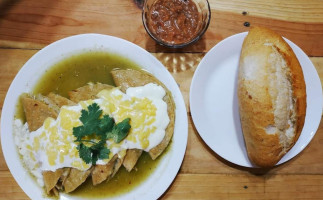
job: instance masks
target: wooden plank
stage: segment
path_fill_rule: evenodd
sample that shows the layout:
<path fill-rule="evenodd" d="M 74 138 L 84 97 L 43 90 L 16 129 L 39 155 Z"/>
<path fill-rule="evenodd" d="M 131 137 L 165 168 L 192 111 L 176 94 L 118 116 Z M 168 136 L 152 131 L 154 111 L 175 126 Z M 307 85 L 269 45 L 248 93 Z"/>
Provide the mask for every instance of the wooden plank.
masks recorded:
<path fill-rule="evenodd" d="M 223 199 L 259 199 L 264 193 L 264 178 L 256 176 L 237 175 L 225 174 L 183 174 L 179 174 L 176 178 L 171 188 L 164 195 L 161 199 Z"/>
<path fill-rule="evenodd" d="M 310 58 L 312 62 L 316 69 L 321 81 L 322 87 L 323 85 L 323 58 L 321 57 L 312 57 Z"/>
<path fill-rule="evenodd" d="M 321 23 L 323 18 L 323 5 L 321 0 L 302 1 L 290 1 L 272 0 L 268 1 L 258 0 L 247 0 L 249 1 L 241 0 L 231 0 L 227 1 L 217 0 L 211 0 L 209 1 L 211 9 L 230 12 L 238 14 L 241 14 L 242 11 L 246 11 L 250 15 L 281 20 L 295 22 L 300 22 Z"/>
<path fill-rule="evenodd" d="M 161 198 L 162 199 L 227 199 L 290 199 L 291 196 L 294 199 L 321 199 L 323 191 L 323 175 L 305 175 L 301 174 L 295 175 L 272 175 L 257 176 L 250 174 L 244 175 L 238 174 L 187 174 L 179 173 L 172 184 Z M 6 171 L 0 171 L 0 183 L 2 187 L 0 189 L 0 199 L 29 199 L 24 193 L 11 176 L 10 172 Z"/>
<path fill-rule="evenodd" d="M 0 171 L 8 171 L 9 170 L 4 158 L 3 152 L 2 151 L 2 147 L 0 143 Z M 1 124 L 0 126 L 1 128 Z"/>
<path fill-rule="evenodd" d="M 240 0 L 218 1 L 220 0 L 210 0 L 212 10 L 211 21 L 209 28 L 205 35 L 195 44 L 182 49 L 175 50 L 163 47 L 157 44 L 149 37 L 144 28 L 141 19 L 141 9 L 137 7 L 135 3 L 127 1 L 110 0 L 108 4 L 105 0 L 98 0 L 94 2 L 83 0 L 71 1 L 61 0 L 53 1 L 49 0 L 37 1 L 21 0 L 23 1 L 9 1 L 0 8 L 0 47 L 21 48 L 41 48 L 59 39 L 76 34 L 92 32 L 111 35 L 126 39 L 146 49 L 151 52 L 206 52 L 223 39 L 234 34 L 241 32 L 248 31 L 249 28 L 244 26 L 244 22 L 249 22 L 252 26 L 257 25 L 269 27 L 275 30 L 301 47 L 310 56 L 323 56 L 323 29 L 322 12 L 320 12 L 322 5 L 318 0 L 300 1 L 294 0 L 287 3 L 278 3 L 278 0 L 273 0 L 264 2 L 260 0 L 256 0 L 244 2 Z M 242 15 L 242 11 L 247 11 L 248 15 Z M 262 9 L 263 6 L 269 9 Z"/>
<path fill-rule="evenodd" d="M 293 22 L 269 18 L 257 16 L 253 16 L 252 14 L 245 15 L 239 14 L 234 14 L 230 12 L 217 11 L 213 11 L 214 15 L 210 24 L 210 30 L 212 31 L 207 31 L 205 36 L 208 46 L 213 46 L 219 41 L 236 33 L 248 31 L 250 29 L 242 25 L 246 22 L 250 23 L 250 26 L 261 26 L 270 28 L 274 30 L 286 38 L 290 40 L 300 47 L 307 55 L 312 56 L 320 56 L 322 51 L 323 39 L 323 23 L 297 22 Z M 210 48 L 206 48 L 207 50 Z"/>
<path fill-rule="evenodd" d="M 20 69 L 28 59 L 32 57 L 37 51 L 35 50 L 29 50 L 9 49 L 0 49 L 0 82 L 1 80 L 0 89 L 0 111 L 2 111 L 2 108 L 5 97 L 11 83 L 16 75 Z"/>
<path fill-rule="evenodd" d="M 313 200 L 322 198 L 323 188 L 323 175 L 285 175 L 265 176 L 243 175 L 221 174 L 179 174 L 172 186 L 164 196 L 162 199 L 220 199 L 224 200 L 229 199 L 273 199 L 277 200 L 282 199 L 309 199 Z"/>
<path fill-rule="evenodd" d="M 167 69 L 171 73 L 175 80 L 177 82 L 183 96 L 185 103 L 187 111 L 189 111 L 189 92 L 192 78 L 195 70 L 201 60 L 205 54 L 203 53 L 155 53 L 151 54 L 154 55 Z"/>
<path fill-rule="evenodd" d="M 110 0 L 109 2 L 102 0 L 93 2 L 84 0 L 68 1 L 63 0 L 55 1 L 48 0 L 40 1 L 33 1 L 26 0 L 22 1 L 10 1 L 5 5 L 3 5 L 0 23 L 0 34 L 1 46 L 5 46 L 23 48 L 39 48 L 59 39 L 72 35 L 91 32 L 107 34 L 129 39 L 133 42 L 138 42 L 136 38 L 141 36 L 145 31 L 142 24 L 141 17 L 141 10 L 131 1 L 126 1 Z M 142 38 L 138 38 L 140 41 Z"/>
<path fill-rule="evenodd" d="M 19 186 L 14 179 L 9 171 L 0 171 L 0 186 L 1 184 L 0 191 L 0 199 L 3 200 L 11 199 L 14 200 L 25 200 L 29 199 L 28 197 Z"/>
<path fill-rule="evenodd" d="M 265 183 L 265 196 L 269 199 L 288 199 L 303 200 L 307 199 L 316 200 L 322 199 L 323 189 L 323 175 L 276 175 L 274 176 L 267 176 Z"/>

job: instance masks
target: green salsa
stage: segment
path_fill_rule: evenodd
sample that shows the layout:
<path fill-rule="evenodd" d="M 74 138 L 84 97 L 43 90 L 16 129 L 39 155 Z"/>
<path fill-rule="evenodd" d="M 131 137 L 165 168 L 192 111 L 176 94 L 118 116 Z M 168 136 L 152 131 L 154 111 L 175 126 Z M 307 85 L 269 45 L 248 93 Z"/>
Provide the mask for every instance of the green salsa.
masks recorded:
<path fill-rule="evenodd" d="M 36 94 L 42 94 L 47 95 L 50 91 L 61 95 L 68 98 L 68 91 L 81 87 L 85 85 L 90 82 L 96 83 L 97 82 L 113 85 L 115 85 L 111 76 L 110 71 L 115 68 L 126 69 L 135 69 L 140 70 L 140 67 L 135 63 L 123 57 L 118 55 L 105 52 L 88 52 L 80 54 L 74 55 L 57 63 L 48 70 L 45 73 L 36 85 L 33 91 Z"/>
<path fill-rule="evenodd" d="M 147 178 L 155 169 L 158 165 L 160 157 L 154 161 L 150 158 L 149 153 L 143 152 L 135 167 L 131 172 L 127 172 L 125 168 L 121 167 L 115 176 L 110 181 L 106 181 L 98 185 L 94 186 L 92 185 L 92 181 L 90 178 L 82 185 L 70 194 L 77 196 L 90 198 L 91 197 L 99 198 L 108 197 L 113 197 L 122 194 L 124 194 L 132 190 Z"/>

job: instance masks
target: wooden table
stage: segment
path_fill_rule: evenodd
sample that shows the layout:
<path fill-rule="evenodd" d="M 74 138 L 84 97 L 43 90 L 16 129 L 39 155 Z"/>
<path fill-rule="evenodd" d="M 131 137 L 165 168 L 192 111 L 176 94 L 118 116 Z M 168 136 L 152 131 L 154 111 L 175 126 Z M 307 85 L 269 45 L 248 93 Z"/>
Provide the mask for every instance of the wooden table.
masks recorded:
<path fill-rule="evenodd" d="M 200 41 L 186 48 L 175 50 L 162 47 L 156 44 L 146 33 L 142 24 L 141 17 L 140 0 L 47 0 L 0 0 L 0 104 L 2 109 L 4 99 L 9 86 L 17 72 L 30 57 L 45 46 L 59 39 L 72 35 L 91 32 L 112 35 L 128 40 L 144 48 L 158 58 L 167 68 L 179 84 L 187 107 L 189 123 L 189 133 L 186 154 L 181 168 L 174 182 L 160 199 L 323 199 L 323 121 L 320 125 L 315 137 L 304 151 L 290 161 L 269 171 L 258 170 L 240 167 L 226 161 L 213 152 L 202 140 L 195 128 L 192 121 L 188 104 L 190 83 L 194 72 L 199 62 L 207 51 L 223 39 L 231 35 L 241 32 L 248 31 L 249 27 L 244 26 L 245 22 L 249 22 L 251 26 L 259 25 L 272 28 L 295 43 L 305 51 L 315 66 L 322 81 L 323 77 L 323 0 L 291 0 L 287 1 L 275 0 L 264 1 L 260 0 L 209 0 L 212 12 L 211 23 L 206 33 Z M 2 153 L 0 153 L 0 199 L 28 199 L 12 177 L 5 163 Z"/>

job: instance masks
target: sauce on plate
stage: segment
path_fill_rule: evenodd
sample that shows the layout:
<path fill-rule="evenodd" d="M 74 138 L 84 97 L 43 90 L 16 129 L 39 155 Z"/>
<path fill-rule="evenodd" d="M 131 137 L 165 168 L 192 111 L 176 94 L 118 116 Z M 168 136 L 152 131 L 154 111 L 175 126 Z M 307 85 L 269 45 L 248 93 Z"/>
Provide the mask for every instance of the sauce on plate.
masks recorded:
<path fill-rule="evenodd" d="M 71 56 L 58 62 L 58 63 L 48 69 L 39 81 L 33 91 L 34 94 L 41 94 L 46 95 L 50 92 L 56 93 L 65 97 L 68 97 L 68 91 L 81 87 L 85 85 L 89 82 L 93 82 L 94 83 L 98 82 L 108 84 L 115 86 L 110 71 L 115 68 L 124 69 L 133 69 L 140 70 L 140 67 L 135 63 L 119 55 L 100 51 L 90 51 Z"/>

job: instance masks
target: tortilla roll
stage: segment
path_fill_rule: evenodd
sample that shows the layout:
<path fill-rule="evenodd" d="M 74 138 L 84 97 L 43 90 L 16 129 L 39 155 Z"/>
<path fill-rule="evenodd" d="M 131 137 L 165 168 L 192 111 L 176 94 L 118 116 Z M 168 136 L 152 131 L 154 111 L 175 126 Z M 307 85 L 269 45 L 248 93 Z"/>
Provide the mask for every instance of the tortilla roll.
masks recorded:
<path fill-rule="evenodd" d="M 113 86 L 105 84 L 98 83 L 94 84 L 93 83 L 89 83 L 88 85 L 78 88 L 69 92 L 68 94 L 70 98 L 70 100 L 77 103 L 84 100 L 95 99 L 97 94 L 102 90 L 105 89 L 112 89 L 113 87 Z"/>
<path fill-rule="evenodd" d="M 89 169 L 85 171 L 81 171 L 75 168 L 72 168 L 69 174 L 69 175 L 64 182 L 63 187 L 64 185 L 65 192 L 68 193 L 73 191 L 83 183 L 91 173 L 92 169 L 92 168 Z"/>
<path fill-rule="evenodd" d="M 51 171 L 43 171 L 42 173 L 45 186 L 47 194 L 50 194 L 53 188 L 55 188 L 56 185 L 59 179 L 63 173 L 63 169 L 57 169 L 55 172 Z"/>
<path fill-rule="evenodd" d="M 50 93 L 46 96 L 56 105 L 60 108 L 65 105 L 72 106 L 76 104 L 72 101 L 64 97 L 57 94 L 50 92 L 52 93 Z"/>
<path fill-rule="evenodd" d="M 71 169 L 70 167 L 65 167 L 64 169 L 63 167 L 63 172 L 60 177 L 55 187 L 59 190 L 63 190 L 63 185 L 69 174 Z"/>
<path fill-rule="evenodd" d="M 132 87 L 136 87 L 145 85 L 149 83 L 154 83 L 161 86 L 165 89 L 166 93 L 165 97 L 163 99 L 167 104 L 167 110 L 170 121 L 168 126 L 166 129 L 165 137 L 163 139 L 161 143 L 149 151 L 149 154 L 153 160 L 157 158 L 167 147 L 173 135 L 174 130 L 175 118 L 175 104 L 171 92 L 167 89 L 165 85 L 152 75 L 147 72 L 129 69 L 127 70 L 118 70 L 120 69 L 111 71 L 115 84 L 120 87 L 121 91 L 125 92 L 127 88 Z M 134 158 L 133 161 L 137 161 Z"/>
<path fill-rule="evenodd" d="M 107 181 L 111 180 L 113 178 L 120 168 L 121 167 L 124 160 L 124 157 L 120 158 L 118 157 L 115 162 L 112 174 L 107 178 Z"/>
<path fill-rule="evenodd" d="M 142 153 L 142 150 L 138 149 L 130 149 L 126 151 L 128 152 L 127 153 L 125 157 L 123 162 L 123 166 L 125 167 L 128 172 L 130 172 L 134 167 Z"/>
<path fill-rule="evenodd" d="M 112 175 L 114 171 L 114 167 L 116 160 L 118 156 L 119 155 L 114 155 L 114 157 L 105 165 L 96 165 L 93 170 L 91 174 L 92 176 L 92 181 L 93 185 L 97 185 L 99 184 L 105 180 L 110 176 Z"/>
<path fill-rule="evenodd" d="M 22 98 L 22 102 L 25 115 L 28 126 L 30 132 L 34 131 L 41 127 L 46 118 L 50 117 L 55 118 L 57 118 L 58 112 L 47 104 L 45 102 L 38 100 L 32 98 L 27 95 L 23 95 Z"/>

